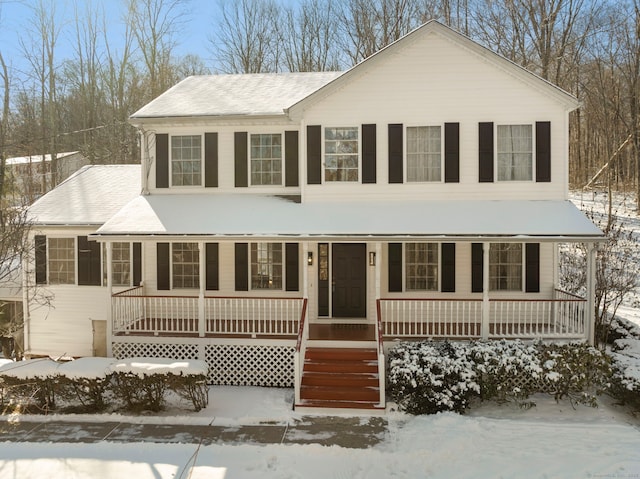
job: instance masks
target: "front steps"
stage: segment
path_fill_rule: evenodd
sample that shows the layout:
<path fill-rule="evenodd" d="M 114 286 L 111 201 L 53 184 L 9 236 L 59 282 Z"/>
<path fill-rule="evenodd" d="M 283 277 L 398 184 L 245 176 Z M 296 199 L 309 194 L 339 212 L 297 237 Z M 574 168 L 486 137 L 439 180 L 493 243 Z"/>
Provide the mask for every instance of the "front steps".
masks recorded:
<path fill-rule="evenodd" d="M 380 404 L 378 360 L 376 348 L 337 348 L 311 347 L 306 349 L 300 393 L 301 402 L 295 408 L 340 409 L 383 410 Z"/>

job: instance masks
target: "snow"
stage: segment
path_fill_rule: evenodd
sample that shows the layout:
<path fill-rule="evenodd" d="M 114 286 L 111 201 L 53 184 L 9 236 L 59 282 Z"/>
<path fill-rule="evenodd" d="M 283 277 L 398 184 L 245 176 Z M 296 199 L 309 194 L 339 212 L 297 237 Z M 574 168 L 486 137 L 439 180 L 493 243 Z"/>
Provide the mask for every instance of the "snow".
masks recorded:
<path fill-rule="evenodd" d="M 0 366 L 0 375 L 9 376 L 18 379 L 47 378 L 47 377 L 56 375 L 59 364 L 56 362 L 47 358 L 41 359 L 34 359 L 23 361 L 6 363 Z"/>
<path fill-rule="evenodd" d="M 206 361 L 198 360 L 173 361 L 161 358 L 132 358 L 113 362 L 110 366 L 111 372 L 128 373 L 143 376 L 152 374 L 197 375 L 202 375 L 206 376 L 208 372 L 208 366 Z"/>
<path fill-rule="evenodd" d="M 110 370 L 111 365 L 114 363 L 114 359 L 99 357 L 85 357 L 62 363 L 58 368 L 57 373 L 69 379 L 78 379 L 82 378 L 91 379 L 105 379 Z"/>

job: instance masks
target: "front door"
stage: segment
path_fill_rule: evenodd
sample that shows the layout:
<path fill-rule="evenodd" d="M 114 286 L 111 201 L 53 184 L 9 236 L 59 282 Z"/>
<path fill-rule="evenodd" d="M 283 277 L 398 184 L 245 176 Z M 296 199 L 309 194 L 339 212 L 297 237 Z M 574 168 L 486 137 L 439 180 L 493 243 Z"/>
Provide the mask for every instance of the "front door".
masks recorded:
<path fill-rule="evenodd" d="M 332 247 L 332 318 L 366 318 L 366 244 L 334 243 Z"/>

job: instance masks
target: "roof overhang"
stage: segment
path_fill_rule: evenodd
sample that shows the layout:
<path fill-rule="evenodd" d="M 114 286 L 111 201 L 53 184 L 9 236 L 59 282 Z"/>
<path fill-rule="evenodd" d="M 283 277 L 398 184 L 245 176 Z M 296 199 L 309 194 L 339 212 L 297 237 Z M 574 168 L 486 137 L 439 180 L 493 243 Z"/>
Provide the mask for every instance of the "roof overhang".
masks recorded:
<path fill-rule="evenodd" d="M 468 241 L 511 241 L 596 242 L 605 239 L 604 235 L 571 201 L 479 201 L 475 200 L 429 201 L 387 201 L 317 202 L 297 203 L 279 197 L 247 194 L 210 195 L 206 194 L 140 196 L 131 201 L 92 235 L 112 239 L 139 237 L 161 237 L 167 240 L 189 237 L 195 240 L 201 239 L 274 238 L 362 240 L 368 238 L 381 240 L 420 239 Z"/>

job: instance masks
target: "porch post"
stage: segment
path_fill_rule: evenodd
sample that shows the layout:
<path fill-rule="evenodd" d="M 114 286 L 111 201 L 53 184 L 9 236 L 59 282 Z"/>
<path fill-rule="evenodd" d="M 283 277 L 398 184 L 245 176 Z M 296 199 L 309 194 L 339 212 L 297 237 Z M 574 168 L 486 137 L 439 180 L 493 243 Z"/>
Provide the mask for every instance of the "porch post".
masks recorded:
<path fill-rule="evenodd" d="M 587 309 L 585 316 L 585 337 L 590 345 L 594 345 L 595 341 L 595 300 L 596 278 L 596 246 L 592 243 L 587 243 L 587 301 L 586 305 Z"/>
<path fill-rule="evenodd" d="M 381 269 L 380 265 L 382 260 L 382 242 L 376 242 L 375 245 L 376 264 L 375 265 L 375 295 L 376 299 L 381 299 Z"/>
<path fill-rule="evenodd" d="M 489 289 L 489 259 L 490 243 L 484 241 L 483 246 L 483 292 L 482 315 L 482 330 L 481 335 L 482 339 L 488 339 L 490 332 L 489 324 L 490 314 Z"/>
<path fill-rule="evenodd" d="M 301 261 L 303 265 L 302 272 L 302 288 L 303 298 L 309 298 L 309 266 L 307 265 L 307 261 L 309 249 L 309 242 L 305 240 L 302 244 L 302 259 Z M 315 257 L 315 262 L 319 261 L 319 258 Z"/>
<path fill-rule="evenodd" d="M 205 244 L 202 240 L 198 242 L 199 254 L 199 287 L 198 310 L 198 333 L 199 337 L 205 337 L 205 327 L 206 323 L 205 316 L 205 301 L 206 279 L 206 272 L 205 263 L 206 259 L 205 250 Z"/>
<path fill-rule="evenodd" d="M 113 289 L 112 266 L 112 241 L 107 241 L 104 245 L 106 249 L 106 264 L 108 301 L 107 302 L 107 314 L 106 337 L 106 349 L 107 357 L 113 357 L 112 337 L 113 331 Z"/>

